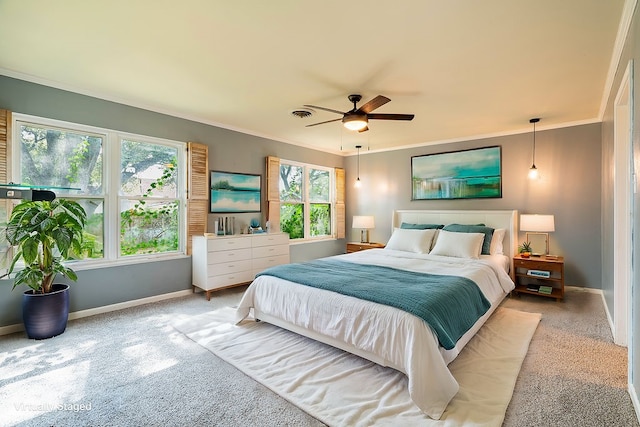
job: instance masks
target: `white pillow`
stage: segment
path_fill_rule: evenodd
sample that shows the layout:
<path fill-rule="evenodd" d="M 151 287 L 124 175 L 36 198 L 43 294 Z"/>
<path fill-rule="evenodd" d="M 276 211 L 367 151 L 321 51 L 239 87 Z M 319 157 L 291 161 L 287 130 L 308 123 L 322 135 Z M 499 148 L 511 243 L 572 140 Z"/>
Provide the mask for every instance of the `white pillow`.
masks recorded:
<path fill-rule="evenodd" d="M 440 229 L 436 229 L 434 236 L 431 243 L 430 250 L 430 251 L 435 247 L 435 243 L 436 244 Z"/>
<path fill-rule="evenodd" d="M 503 242 L 506 231 L 505 229 L 495 229 L 492 238 L 490 248 L 490 255 L 503 254 Z"/>
<path fill-rule="evenodd" d="M 431 245 L 431 242 L 436 231 L 435 229 L 423 229 L 425 230 L 395 228 L 394 231 L 385 248 L 403 251 L 419 253 L 428 253 Z"/>
<path fill-rule="evenodd" d="M 429 254 L 436 255 L 464 258 L 478 259 L 480 255 L 484 238 L 484 233 L 474 233 L 452 232 L 444 230 L 440 230 L 435 246 Z"/>

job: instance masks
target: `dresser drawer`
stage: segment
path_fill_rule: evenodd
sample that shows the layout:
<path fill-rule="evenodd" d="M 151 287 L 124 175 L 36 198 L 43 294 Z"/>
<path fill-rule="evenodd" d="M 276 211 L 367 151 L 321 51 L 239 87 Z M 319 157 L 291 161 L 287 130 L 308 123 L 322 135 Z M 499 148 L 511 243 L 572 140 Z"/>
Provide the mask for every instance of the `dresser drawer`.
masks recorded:
<path fill-rule="evenodd" d="M 559 272 L 563 270 L 563 265 L 562 263 L 543 261 L 538 261 L 532 258 L 524 260 L 518 259 L 514 259 L 514 265 L 515 269 L 522 268 L 529 270 L 533 270 L 554 271 Z"/>
<path fill-rule="evenodd" d="M 210 252 L 217 251 L 221 251 L 234 249 L 249 248 L 251 247 L 251 239 L 247 237 L 233 238 L 226 238 L 223 237 L 219 238 L 213 238 L 207 240 L 207 250 Z"/>
<path fill-rule="evenodd" d="M 236 249 L 214 252 L 208 252 L 207 257 L 207 262 L 209 265 L 216 264 L 227 263 L 233 261 L 250 260 L 252 256 L 252 248 L 242 248 L 240 249 Z M 214 266 L 209 268 L 215 268 Z"/>
<path fill-rule="evenodd" d="M 203 290 L 209 290 L 218 288 L 227 287 L 233 285 L 244 283 L 253 281 L 254 276 L 250 270 L 216 276 L 212 276 L 208 278 L 206 288 Z"/>
<path fill-rule="evenodd" d="M 210 265 L 208 271 L 208 277 L 230 274 L 231 273 L 235 273 L 252 269 L 252 262 L 249 258 L 249 260 L 234 261 L 220 264 Z"/>
<path fill-rule="evenodd" d="M 281 255 L 285 255 L 289 254 L 289 249 L 288 245 L 279 245 L 275 246 L 270 246 L 254 247 L 252 250 L 252 254 L 253 258 L 260 258 Z"/>
<path fill-rule="evenodd" d="M 270 267 L 289 263 L 289 255 L 288 254 L 284 255 L 281 255 L 262 258 L 253 260 L 253 270 L 255 274 L 256 274 Z"/>
<path fill-rule="evenodd" d="M 279 233 L 276 234 L 253 235 L 253 246 L 256 247 L 274 245 L 284 245 L 284 244 L 288 245 L 289 241 L 289 236 L 285 233 Z"/>
<path fill-rule="evenodd" d="M 206 291 L 206 297 L 209 301 L 211 292 L 221 289 L 250 283 L 254 278 L 256 273 L 269 267 L 289 262 L 289 239 L 287 233 L 267 233 L 254 235 L 250 234 L 231 236 L 193 236 L 192 267 L 192 286 Z"/>

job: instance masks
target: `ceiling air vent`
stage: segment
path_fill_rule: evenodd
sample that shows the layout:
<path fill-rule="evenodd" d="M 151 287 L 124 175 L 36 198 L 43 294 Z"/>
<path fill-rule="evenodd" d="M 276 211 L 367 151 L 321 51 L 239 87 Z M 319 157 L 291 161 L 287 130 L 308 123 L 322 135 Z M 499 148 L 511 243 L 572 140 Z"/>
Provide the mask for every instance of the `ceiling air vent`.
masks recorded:
<path fill-rule="evenodd" d="M 294 116 L 302 119 L 307 118 L 312 116 L 313 112 L 313 110 L 309 109 L 298 109 L 293 111 L 290 113 Z"/>

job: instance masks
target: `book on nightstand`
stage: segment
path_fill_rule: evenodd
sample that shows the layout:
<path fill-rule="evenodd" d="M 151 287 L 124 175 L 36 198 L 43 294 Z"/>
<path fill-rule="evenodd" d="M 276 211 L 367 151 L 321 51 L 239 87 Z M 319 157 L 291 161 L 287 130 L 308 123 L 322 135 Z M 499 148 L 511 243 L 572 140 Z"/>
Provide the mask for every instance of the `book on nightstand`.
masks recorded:
<path fill-rule="evenodd" d="M 539 292 L 539 288 L 541 288 L 537 285 L 527 285 L 527 291 L 534 292 Z"/>
<path fill-rule="evenodd" d="M 536 270 L 528 270 L 527 273 L 528 276 L 539 277 L 545 278 L 549 278 L 551 274 L 550 271 Z"/>
<path fill-rule="evenodd" d="M 540 286 L 538 290 L 539 293 L 549 295 L 552 293 L 553 288 L 550 286 Z"/>

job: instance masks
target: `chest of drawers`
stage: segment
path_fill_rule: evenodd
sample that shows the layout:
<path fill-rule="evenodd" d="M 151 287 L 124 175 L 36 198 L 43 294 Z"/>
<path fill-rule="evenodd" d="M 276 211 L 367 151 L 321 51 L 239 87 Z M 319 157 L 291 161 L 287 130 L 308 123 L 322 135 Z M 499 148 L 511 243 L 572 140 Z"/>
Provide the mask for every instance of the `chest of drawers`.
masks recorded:
<path fill-rule="evenodd" d="M 289 263 L 289 239 L 287 233 L 269 233 L 265 234 L 224 236 L 193 236 L 192 248 L 192 283 L 194 291 L 198 288 L 204 290 L 208 301 L 212 291 L 223 289 L 244 284 L 251 282 L 257 273 L 269 267 Z"/>

